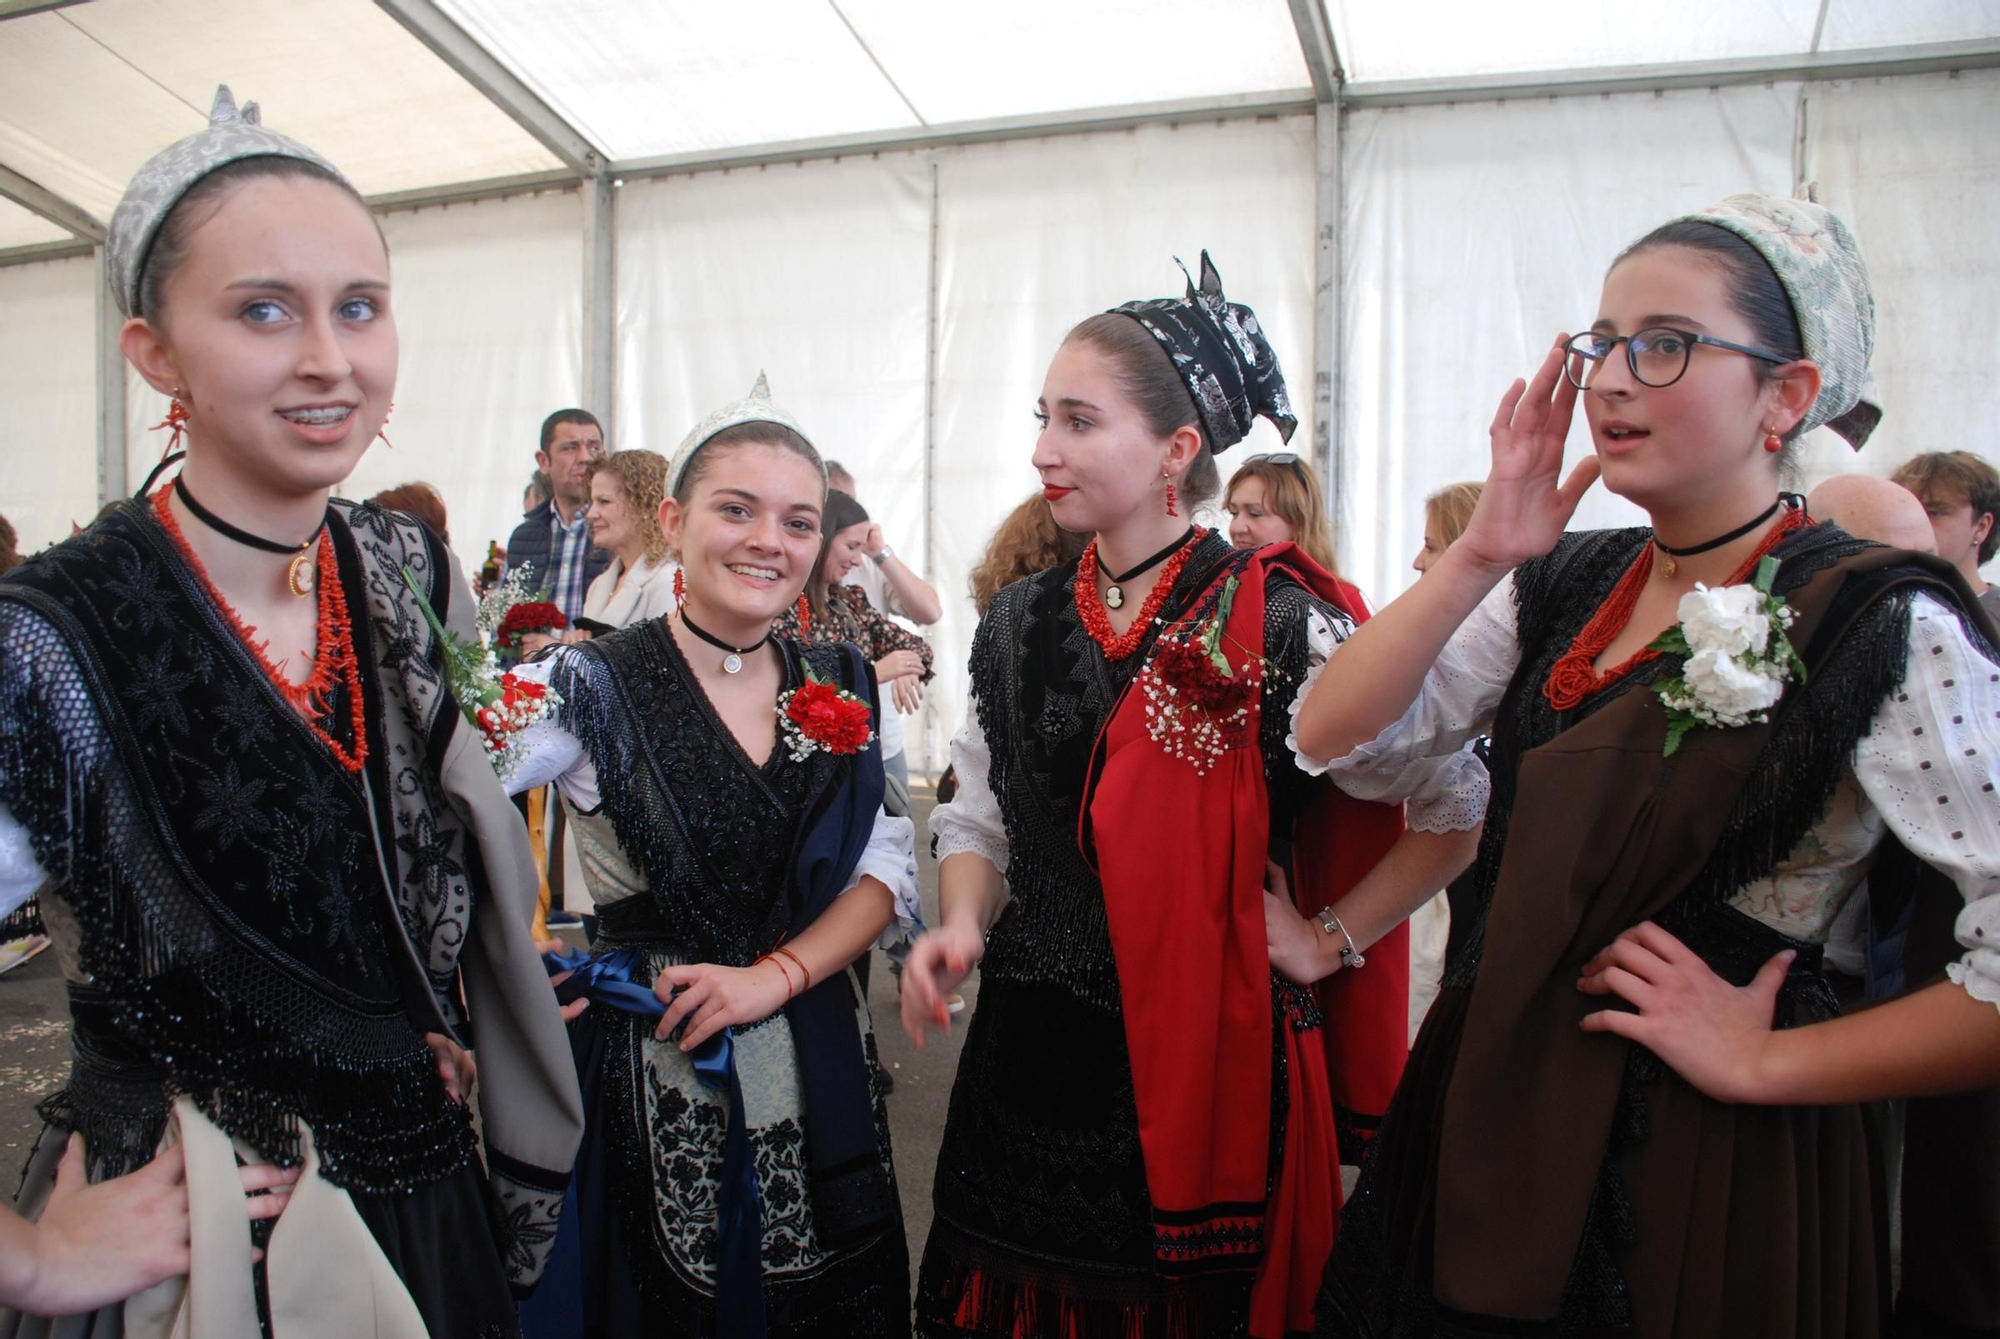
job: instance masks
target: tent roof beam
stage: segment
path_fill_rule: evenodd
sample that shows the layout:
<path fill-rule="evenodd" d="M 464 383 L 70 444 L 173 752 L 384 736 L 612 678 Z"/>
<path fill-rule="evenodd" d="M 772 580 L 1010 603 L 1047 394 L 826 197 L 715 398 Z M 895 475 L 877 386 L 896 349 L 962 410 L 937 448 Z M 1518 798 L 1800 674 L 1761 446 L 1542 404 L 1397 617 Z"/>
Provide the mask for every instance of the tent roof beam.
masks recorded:
<path fill-rule="evenodd" d="M 0 21 L 21 17 L 84 3 L 84 0 L 0 0 Z"/>
<path fill-rule="evenodd" d="M 80 207 L 0 163 L 0 196 L 8 199 L 48 221 L 67 230 L 88 243 L 101 243 L 105 236 L 105 224 Z"/>
<path fill-rule="evenodd" d="M 1316 101 L 1312 88 L 1255 93 L 979 120 L 659 156 L 614 162 L 610 170 L 619 177 L 637 178 L 667 176 L 876 153 L 917 151 L 946 146 L 1126 129 L 1145 124 L 1176 121 L 1209 121 L 1310 113 Z"/>
<path fill-rule="evenodd" d="M 88 256 L 96 249 L 91 243 L 81 240 L 40 243 L 0 249 L 0 268 Z"/>
<path fill-rule="evenodd" d="M 1337 48 L 1323 0 L 1287 0 L 1303 56 L 1311 78 L 1316 101 L 1326 103 L 1337 102 L 1344 77 Z"/>
<path fill-rule="evenodd" d="M 2000 65 L 2000 40 L 1987 39 L 1839 51 L 1640 65 L 1610 66 L 1429 79 L 1349 82 L 1341 90 L 1341 104 L 1350 107 L 1389 107 L 1742 85 L 1788 80 L 1835 80 L 1932 73 Z"/>
<path fill-rule="evenodd" d="M 592 176 L 604 166 L 605 157 L 594 144 L 431 0 L 375 0 L 378 6 L 580 177 Z"/>

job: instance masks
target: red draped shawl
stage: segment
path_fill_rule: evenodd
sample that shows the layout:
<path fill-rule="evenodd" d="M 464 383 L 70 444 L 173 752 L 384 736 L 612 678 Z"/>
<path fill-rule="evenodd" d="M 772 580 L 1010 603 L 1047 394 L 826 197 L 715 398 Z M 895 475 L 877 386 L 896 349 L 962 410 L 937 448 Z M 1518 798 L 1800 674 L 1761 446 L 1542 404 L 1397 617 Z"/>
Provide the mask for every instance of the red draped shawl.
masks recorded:
<path fill-rule="evenodd" d="M 1336 1230 L 1341 1187 L 1333 1108 L 1338 1104 L 1370 1121 L 1384 1111 L 1407 1054 L 1408 935 L 1400 928 L 1369 951 L 1365 969 L 1334 974 L 1319 990 L 1326 1017 L 1318 1044 L 1286 1026 L 1282 1040 L 1289 1090 L 1280 1166 L 1271 1177 L 1272 992 L 1263 903 L 1271 810 L 1259 737 L 1262 694 L 1212 770 L 1201 775 L 1148 736 L 1143 692 L 1127 689 L 1100 735 L 1080 835 L 1101 876 L 1118 974 L 1154 1228 L 1156 1268 L 1167 1276 L 1255 1268 L 1250 1333 L 1264 1339 L 1312 1329 L 1312 1303 Z M 1307 912 L 1338 902 L 1402 833 L 1400 807 L 1356 801 L 1321 783 L 1296 828 L 1295 900 Z M 1359 623 L 1368 613 L 1358 590 L 1328 574 L 1294 545 L 1265 548 L 1216 576 L 1239 578 L 1226 630 L 1234 659 L 1263 656 L 1267 576 L 1278 568 Z"/>

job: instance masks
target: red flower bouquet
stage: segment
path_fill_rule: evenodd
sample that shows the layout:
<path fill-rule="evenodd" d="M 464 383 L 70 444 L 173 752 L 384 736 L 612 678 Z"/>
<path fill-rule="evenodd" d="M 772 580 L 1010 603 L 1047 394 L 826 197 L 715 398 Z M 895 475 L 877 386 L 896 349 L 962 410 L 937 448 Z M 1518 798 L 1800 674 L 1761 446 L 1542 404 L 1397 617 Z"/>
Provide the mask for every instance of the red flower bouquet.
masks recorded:
<path fill-rule="evenodd" d="M 803 762 L 818 750 L 837 756 L 857 754 L 874 739 L 872 710 L 865 701 L 813 676 L 808 669 L 807 682 L 781 696 L 778 703 L 781 723 L 792 760 Z"/>
<path fill-rule="evenodd" d="M 1230 665 L 1225 629 L 1238 582 L 1233 576 L 1225 583 L 1216 613 L 1208 621 L 1181 635 L 1170 633 L 1158 640 L 1136 684 L 1145 696 L 1148 736 L 1205 775 L 1237 740 L 1247 722 L 1263 681 L 1261 660 L 1247 661 L 1240 668 Z"/>
<path fill-rule="evenodd" d="M 494 635 L 495 646 L 501 649 L 513 649 L 523 634 L 550 632 L 568 627 L 568 620 L 555 604 L 545 601 L 530 601 L 516 604 L 509 608 Z"/>
<path fill-rule="evenodd" d="M 522 679 L 502 669 L 494 652 L 478 642 L 468 643 L 446 629 L 413 576 L 405 569 L 404 578 L 439 640 L 446 678 L 465 717 L 481 731 L 481 741 L 489 763 L 501 779 L 506 780 L 515 769 L 520 751 L 512 747 L 516 735 L 545 718 L 562 700 L 542 684 Z"/>

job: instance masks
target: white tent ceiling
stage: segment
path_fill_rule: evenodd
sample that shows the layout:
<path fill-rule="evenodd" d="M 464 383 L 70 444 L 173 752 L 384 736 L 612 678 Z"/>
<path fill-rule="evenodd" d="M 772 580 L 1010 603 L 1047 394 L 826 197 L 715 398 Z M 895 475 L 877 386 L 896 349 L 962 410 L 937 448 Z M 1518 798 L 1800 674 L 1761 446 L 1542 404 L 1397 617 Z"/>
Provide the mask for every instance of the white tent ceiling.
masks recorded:
<path fill-rule="evenodd" d="M 307 5 L 235 0 L 0 0 L 0 165 L 83 216 L 37 222 L 0 203 L 0 260 L 11 250 L 91 236 L 90 222 L 106 219 L 128 175 L 154 150 L 199 126 L 217 82 L 263 102 L 272 120 L 340 162 L 367 195 L 405 199 L 470 183 L 523 182 L 544 174 L 684 170 L 752 151 L 1001 133 L 1024 122 L 1040 131 L 1168 106 L 1227 114 L 1306 108 L 1333 88 L 1313 67 L 1327 50 L 1347 101 L 1432 100 L 1593 72 L 1764 65 L 1794 71 L 1816 60 L 1910 60 L 1932 47 L 1983 63 L 2000 49 L 2000 0 L 1682 0 L 1646 8 L 1535 0 L 1387 4 L 1350 0 L 1015 0 L 1005 6 L 942 0 L 322 0 Z"/>

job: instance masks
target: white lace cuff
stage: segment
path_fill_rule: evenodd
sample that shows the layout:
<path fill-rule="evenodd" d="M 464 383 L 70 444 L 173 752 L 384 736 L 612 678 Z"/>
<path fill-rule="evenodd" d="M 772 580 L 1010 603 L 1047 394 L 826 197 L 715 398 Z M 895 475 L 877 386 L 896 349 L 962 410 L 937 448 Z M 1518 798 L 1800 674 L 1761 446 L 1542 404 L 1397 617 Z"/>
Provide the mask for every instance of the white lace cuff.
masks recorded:
<path fill-rule="evenodd" d="M 1488 771 L 1468 746 L 1445 761 L 1430 784 L 1419 794 L 1410 796 L 1406 806 L 1406 824 L 1411 830 L 1437 834 L 1469 830 L 1483 822 L 1490 795 L 1491 784 Z"/>
<path fill-rule="evenodd" d="M 935 858 L 940 862 L 955 854 L 969 853 L 983 857 L 1004 876 L 1009 864 L 1009 849 L 1004 836 L 998 838 L 967 828 L 959 828 L 954 825 L 941 826 L 937 820 L 938 814 L 945 812 L 943 808 L 934 811 L 931 826 L 935 847 Z"/>
<path fill-rule="evenodd" d="M 986 859 L 1004 876 L 1008 866 L 1008 845 L 1003 818 L 990 784 L 990 747 L 978 722 L 977 701 L 969 702 L 967 719 L 952 743 L 951 755 L 958 790 L 950 803 L 935 807 L 929 821 L 935 856 L 941 862 L 950 855 L 972 852 Z"/>
<path fill-rule="evenodd" d="M 1976 955 L 1968 954 L 1964 961 L 1947 965 L 1946 972 L 1950 980 L 1964 987 L 1973 998 L 2000 1007 L 2000 979 L 1988 972 L 1979 971 L 1975 963 Z"/>
<path fill-rule="evenodd" d="M 2000 897 L 1988 895 L 1971 902 L 1960 912 L 1955 926 L 1956 936 L 1969 950 L 1962 960 L 1947 967 L 1948 977 L 1961 985 L 1976 999 L 2000 1006 Z"/>
<path fill-rule="evenodd" d="M 1301 771 L 1310 776 L 1316 777 L 1324 775 L 1332 764 L 1331 760 L 1320 760 L 1303 751 L 1297 740 L 1297 723 L 1301 708 L 1324 669 L 1326 661 L 1315 657 L 1308 660 L 1308 666 L 1289 707 L 1290 728 L 1285 741 Z"/>

